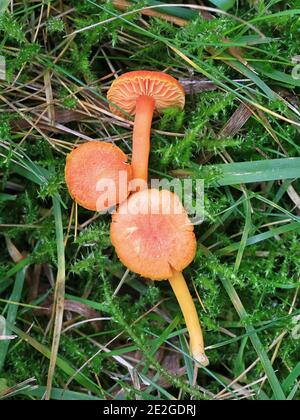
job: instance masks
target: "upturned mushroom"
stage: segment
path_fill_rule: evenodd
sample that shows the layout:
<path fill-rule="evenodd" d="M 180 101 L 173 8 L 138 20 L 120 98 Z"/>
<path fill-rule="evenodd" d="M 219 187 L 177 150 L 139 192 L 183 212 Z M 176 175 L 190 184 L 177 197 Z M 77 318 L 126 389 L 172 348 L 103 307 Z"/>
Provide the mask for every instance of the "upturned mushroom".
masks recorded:
<path fill-rule="evenodd" d="M 68 155 L 65 170 L 65 177 L 68 189 L 71 196 L 79 205 L 89 210 L 102 212 L 124 201 L 128 197 L 129 191 L 129 184 L 132 178 L 132 172 L 131 167 L 128 163 L 127 155 L 120 149 L 112 144 L 103 142 L 91 142 L 83 144 L 76 148 Z"/>
<path fill-rule="evenodd" d="M 146 189 L 130 196 L 113 215 L 111 227 L 111 240 L 122 263 L 133 272 L 150 279 L 159 281 L 168 279 L 176 296 L 184 316 L 190 338 L 190 350 L 193 357 L 200 365 L 207 366 L 209 362 L 205 354 L 203 335 L 195 306 L 184 278 L 182 272 L 194 259 L 197 245 L 193 227 L 177 195 L 165 190 Z"/>
<path fill-rule="evenodd" d="M 111 105 L 111 109 L 115 114 L 123 117 L 126 116 L 122 110 L 131 115 L 135 116 L 133 135 L 133 152 L 132 157 L 133 179 L 139 180 L 147 182 L 148 176 L 148 169 L 150 146 L 150 134 L 153 116 L 155 111 L 160 114 L 165 108 L 176 107 L 183 109 L 185 104 L 185 95 L 184 90 L 180 83 L 171 76 L 164 73 L 149 71 L 135 71 L 124 74 L 114 81 L 108 93 L 108 99 Z"/>

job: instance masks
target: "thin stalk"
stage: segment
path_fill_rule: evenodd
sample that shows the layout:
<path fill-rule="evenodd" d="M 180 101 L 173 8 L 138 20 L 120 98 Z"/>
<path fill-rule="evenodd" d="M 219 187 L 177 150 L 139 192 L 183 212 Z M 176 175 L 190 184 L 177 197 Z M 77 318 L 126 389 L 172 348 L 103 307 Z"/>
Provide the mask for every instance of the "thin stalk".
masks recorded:
<path fill-rule="evenodd" d="M 150 137 L 152 121 L 155 107 L 155 102 L 153 98 L 149 96 L 140 96 L 137 101 L 136 106 L 136 112 L 133 136 L 133 154 L 132 159 L 133 179 L 145 181 L 147 184 L 148 178 L 148 168 L 150 149 Z"/>
<path fill-rule="evenodd" d="M 182 311 L 190 337 L 190 351 L 192 356 L 200 365 L 205 367 L 209 365 L 209 362 L 205 352 L 204 342 L 203 335 L 196 308 L 190 293 L 183 275 L 181 272 L 175 272 L 172 278 L 169 279 L 170 284 L 175 294 Z"/>

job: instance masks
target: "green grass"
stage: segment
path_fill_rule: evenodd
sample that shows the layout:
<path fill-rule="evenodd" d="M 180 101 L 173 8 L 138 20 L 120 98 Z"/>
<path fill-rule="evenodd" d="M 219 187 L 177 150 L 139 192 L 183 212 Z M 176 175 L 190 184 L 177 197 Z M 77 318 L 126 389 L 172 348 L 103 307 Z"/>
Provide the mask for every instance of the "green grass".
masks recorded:
<path fill-rule="evenodd" d="M 134 399 L 171 400 L 176 399 L 299 400 L 299 340 L 295 332 L 299 318 L 300 254 L 299 242 L 300 216 L 299 180 L 300 176 L 300 81 L 291 77 L 299 47 L 300 1 L 204 1 L 206 7 L 221 9 L 210 19 L 200 17 L 198 3 L 175 7 L 155 1 L 133 2 L 129 13 L 115 9 L 111 2 L 78 1 L 55 1 L 39 2 L 27 0 L 23 2 L 2 2 L 0 9 L 0 55 L 6 58 L 7 80 L 0 82 L 0 334 L 12 337 L 0 341 L 0 399 L 71 399 L 75 400 Z M 119 74 L 136 68 L 167 71 L 193 90 L 188 93 L 184 112 L 168 110 L 153 122 L 150 176 L 164 178 L 200 178 L 205 180 L 205 222 L 195 228 L 198 241 L 197 257 L 185 273 L 203 325 L 211 366 L 195 373 L 193 361 L 189 355 L 187 331 L 172 292 L 166 283 L 152 283 L 126 271 L 116 257 L 109 238 L 110 216 L 95 217 L 90 211 L 74 208 L 64 181 L 65 157 L 76 144 L 92 139 L 113 141 L 130 155 L 132 126 L 120 122 L 109 113 L 106 95 L 115 71 Z M 172 17 L 187 20 L 183 27 L 164 19 L 140 15 L 145 4 Z M 196 298 L 195 288 L 201 298 L 205 311 Z M 4 237 L 11 240 L 10 250 Z M 123 286 L 113 295 L 121 281 Z M 96 317 L 103 321 L 90 321 Z"/>

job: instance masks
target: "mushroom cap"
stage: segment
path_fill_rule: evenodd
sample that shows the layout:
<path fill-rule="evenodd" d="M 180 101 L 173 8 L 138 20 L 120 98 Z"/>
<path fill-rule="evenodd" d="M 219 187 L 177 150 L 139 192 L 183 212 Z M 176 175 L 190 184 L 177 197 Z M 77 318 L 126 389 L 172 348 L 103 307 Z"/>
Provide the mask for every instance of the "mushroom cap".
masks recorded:
<path fill-rule="evenodd" d="M 130 196 L 128 200 L 121 205 L 116 213 L 114 213 L 110 231 L 111 240 L 122 263 L 133 272 L 153 280 L 163 280 L 172 278 L 174 271 L 183 271 L 194 259 L 197 246 L 193 226 L 178 196 L 166 190 L 151 189 L 141 191 Z"/>
<path fill-rule="evenodd" d="M 122 75 L 113 82 L 107 96 L 109 101 L 114 104 L 110 106 L 111 111 L 117 115 L 124 117 L 124 115 L 121 110 L 126 111 L 129 115 L 135 115 L 136 103 L 139 96 L 149 96 L 153 98 L 155 102 L 155 108 L 158 113 L 167 108 L 176 107 L 183 109 L 185 104 L 185 93 L 181 84 L 173 77 L 165 73 L 149 71 L 134 71 Z M 116 109 L 113 105 L 116 105 L 122 110 Z"/>
<path fill-rule="evenodd" d="M 128 185 L 132 178 L 132 171 L 131 167 L 127 162 L 127 155 L 120 149 L 113 144 L 102 142 L 89 142 L 81 145 L 75 149 L 68 155 L 65 170 L 65 177 L 69 192 L 73 199 L 81 206 L 92 211 L 104 211 L 126 199 L 129 193 Z M 115 188 L 110 190 L 109 196 L 107 190 L 112 184 Z"/>

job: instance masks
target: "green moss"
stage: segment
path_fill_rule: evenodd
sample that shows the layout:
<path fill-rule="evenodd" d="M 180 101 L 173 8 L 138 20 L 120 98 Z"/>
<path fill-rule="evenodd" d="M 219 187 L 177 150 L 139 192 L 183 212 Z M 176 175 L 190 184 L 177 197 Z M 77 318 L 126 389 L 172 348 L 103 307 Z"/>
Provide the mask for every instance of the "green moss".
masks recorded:
<path fill-rule="evenodd" d="M 52 34 L 57 33 L 61 33 L 65 31 L 64 22 L 61 18 L 53 17 L 51 17 L 47 22 L 47 27 L 48 31 Z"/>

